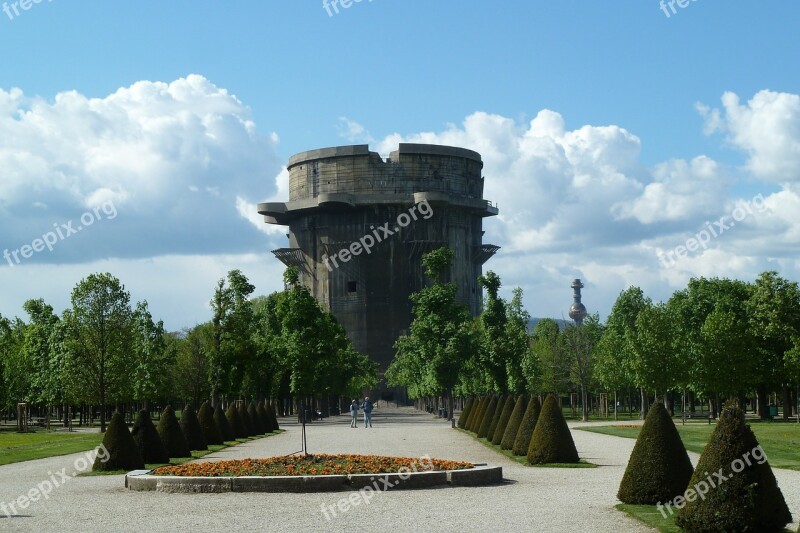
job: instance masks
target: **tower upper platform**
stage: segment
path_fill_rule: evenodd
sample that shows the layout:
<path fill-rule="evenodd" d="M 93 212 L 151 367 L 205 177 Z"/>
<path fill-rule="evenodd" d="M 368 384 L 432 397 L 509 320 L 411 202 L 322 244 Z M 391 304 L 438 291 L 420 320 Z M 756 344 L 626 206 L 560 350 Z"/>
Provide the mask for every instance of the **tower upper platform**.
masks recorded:
<path fill-rule="evenodd" d="M 289 174 L 289 201 L 258 204 L 258 212 L 265 216 L 265 223 L 288 225 L 293 220 L 317 210 L 331 210 L 390 204 L 409 205 L 423 201 L 468 210 L 482 217 L 498 215 L 498 208 L 482 198 L 483 192 L 482 160 L 480 154 L 468 149 L 438 145 L 401 143 L 385 160 L 376 152 L 369 151 L 369 145 L 355 145 L 317 149 L 299 153 L 291 157 L 287 166 Z"/>

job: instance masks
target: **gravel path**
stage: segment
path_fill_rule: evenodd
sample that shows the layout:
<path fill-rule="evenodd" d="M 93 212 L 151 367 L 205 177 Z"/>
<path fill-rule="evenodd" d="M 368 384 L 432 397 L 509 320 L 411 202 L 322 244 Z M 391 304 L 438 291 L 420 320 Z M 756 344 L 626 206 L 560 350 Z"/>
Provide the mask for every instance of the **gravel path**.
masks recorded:
<path fill-rule="evenodd" d="M 324 515 L 321 507 L 333 505 L 351 493 L 293 494 L 222 494 L 192 495 L 130 492 L 123 487 L 123 476 L 78 477 L 69 479 L 44 499 L 31 504 L 16 517 L 0 517 L 0 531 L 146 531 L 150 532 L 215 531 L 466 531 L 538 531 L 549 532 L 586 531 L 596 532 L 649 531 L 613 508 L 617 502 L 615 494 L 634 441 L 582 431 L 572 431 L 581 457 L 603 466 L 593 469 L 557 469 L 525 467 L 493 452 L 464 433 L 451 429 L 445 421 L 412 410 L 387 408 L 375 411 L 373 429 L 349 428 L 349 417 L 341 416 L 308 426 L 308 445 L 312 452 L 385 454 L 463 460 L 504 466 L 504 477 L 511 481 L 501 486 L 473 488 L 448 488 L 375 494 L 369 504 L 361 503 L 347 512 Z M 68 476 L 74 469 L 74 462 L 81 454 L 0 466 L 0 503 L 12 501 L 63 468 Z M 271 456 L 299 451 L 300 428 L 284 419 L 285 434 L 251 442 L 207 456 L 207 460 Z M 791 509 L 800 517 L 800 472 L 775 471 Z"/>

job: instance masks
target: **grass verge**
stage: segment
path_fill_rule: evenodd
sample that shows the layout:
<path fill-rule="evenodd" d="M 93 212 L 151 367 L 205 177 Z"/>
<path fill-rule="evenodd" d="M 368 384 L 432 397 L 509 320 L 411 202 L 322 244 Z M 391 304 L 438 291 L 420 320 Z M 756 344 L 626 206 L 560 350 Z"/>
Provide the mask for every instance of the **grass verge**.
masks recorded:
<path fill-rule="evenodd" d="M 614 507 L 619 510 L 624 512 L 629 516 L 638 520 L 650 527 L 657 529 L 660 533 L 678 533 L 682 530 L 675 524 L 675 516 L 668 514 L 666 518 L 660 513 L 654 505 L 641 505 L 619 504 Z"/>
<path fill-rule="evenodd" d="M 598 465 L 582 460 L 578 463 L 555 463 L 536 465 L 528 464 L 526 456 L 515 456 L 511 450 L 504 450 L 498 445 L 496 445 L 484 438 L 479 438 L 471 432 L 460 428 L 455 428 L 459 431 L 471 437 L 478 442 L 504 456 L 525 466 L 531 467 L 548 468 L 596 468 Z"/>
<path fill-rule="evenodd" d="M 99 445 L 102 441 L 103 435 L 99 433 L 77 433 L 49 431 L 43 430 L 30 433 L 20 433 L 5 430 L 0 432 L 0 465 L 71 454 L 91 450 Z"/>
<path fill-rule="evenodd" d="M 192 451 L 192 457 L 175 458 L 171 458 L 169 463 L 162 463 L 146 464 L 144 469 L 151 470 L 161 466 L 178 466 L 194 460 L 199 459 L 209 454 L 247 442 L 280 434 L 286 431 L 279 429 L 271 433 L 263 435 L 237 439 L 234 441 L 227 441 L 221 445 L 209 445 L 208 450 L 196 451 Z M 93 476 L 114 475 L 127 474 L 128 470 L 115 470 L 111 471 L 89 471 L 79 474 L 79 476 Z"/>
<path fill-rule="evenodd" d="M 774 467 L 800 471 L 800 454 L 796 453 L 800 445 L 800 424 L 788 422 L 748 421 L 759 442 L 767 455 L 770 465 Z M 711 434 L 716 425 L 704 423 L 688 423 L 684 425 L 677 421 L 676 426 L 686 449 L 701 454 Z M 604 426 L 573 428 L 580 430 L 633 439 L 637 438 L 641 427 L 611 425 Z"/>

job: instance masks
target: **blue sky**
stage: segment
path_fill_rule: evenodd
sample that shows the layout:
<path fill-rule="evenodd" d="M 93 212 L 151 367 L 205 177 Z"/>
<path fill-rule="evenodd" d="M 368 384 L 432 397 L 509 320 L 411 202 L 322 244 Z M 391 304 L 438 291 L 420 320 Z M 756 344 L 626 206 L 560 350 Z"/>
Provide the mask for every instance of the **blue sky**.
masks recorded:
<path fill-rule="evenodd" d="M 500 202 L 501 217 L 486 224 L 486 240 L 504 247 L 487 267 L 499 272 L 506 289 L 520 285 L 533 316 L 562 316 L 570 302 L 569 278 L 584 277 L 587 308 L 606 315 L 616 295 L 630 284 L 640 285 L 655 298 L 665 298 L 694 274 L 752 278 L 767 267 L 798 280 L 796 212 L 800 177 L 800 127 L 797 22 L 800 6 L 795 2 L 693 1 L 667 18 L 656 0 L 603 2 L 363 0 L 330 17 L 320 1 L 156 2 L 117 3 L 94 1 L 44 0 L 0 17 L 0 249 L 14 250 L 98 205 L 113 205 L 118 214 L 14 265 L 0 263 L 0 314 L 21 316 L 24 299 L 41 296 L 60 310 L 67 306 L 71 287 L 91 271 L 110 270 L 174 330 L 206 319 L 213 281 L 231 268 L 242 268 L 263 294 L 280 288 L 280 265 L 267 251 L 285 244 L 281 233 L 258 227 L 257 217 L 246 217 L 248 206 L 280 195 L 281 167 L 292 153 L 317 147 L 366 142 L 385 154 L 401 140 L 462 144 L 484 154 L 488 198 Z M 756 210 L 707 247 L 667 267 L 656 258 L 684 243 L 707 225 L 760 193 L 765 210 Z"/>

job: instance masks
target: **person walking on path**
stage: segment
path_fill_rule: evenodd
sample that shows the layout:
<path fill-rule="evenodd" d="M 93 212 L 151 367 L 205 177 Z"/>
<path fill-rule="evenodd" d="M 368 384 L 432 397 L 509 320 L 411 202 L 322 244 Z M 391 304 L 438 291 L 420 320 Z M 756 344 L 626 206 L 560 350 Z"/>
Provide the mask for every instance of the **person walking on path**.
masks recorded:
<path fill-rule="evenodd" d="M 365 397 L 364 401 L 361 406 L 363 410 L 364 414 L 364 423 L 365 427 L 372 427 L 371 418 L 371 414 L 373 409 L 373 405 L 369 398 L 370 397 Z"/>
<path fill-rule="evenodd" d="M 356 399 L 353 400 L 350 406 L 351 422 L 351 428 L 357 428 L 357 417 L 359 409 L 359 405 Z"/>

